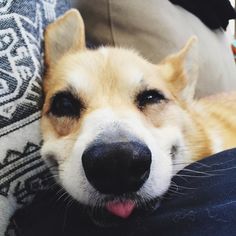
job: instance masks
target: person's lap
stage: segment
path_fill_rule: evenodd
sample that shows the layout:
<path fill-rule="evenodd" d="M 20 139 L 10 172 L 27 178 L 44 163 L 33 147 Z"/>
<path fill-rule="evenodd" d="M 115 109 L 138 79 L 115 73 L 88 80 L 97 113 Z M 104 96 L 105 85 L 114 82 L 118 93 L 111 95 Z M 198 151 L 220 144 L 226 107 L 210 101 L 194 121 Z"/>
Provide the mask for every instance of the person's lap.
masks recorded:
<path fill-rule="evenodd" d="M 70 204 L 62 196 L 61 200 L 56 200 L 61 196 L 54 192 L 41 194 L 35 202 L 26 209 L 20 212 L 15 216 L 14 221 L 17 226 L 20 235 L 29 236 L 50 236 L 55 235 L 59 236 L 90 235 L 120 235 L 159 235 L 172 236 L 176 235 L 180 236 L 185 235 L 212 235 L 217 236 L 232 235 L 236 235 L 236 221 L 235 217 L 236 211 L 236 149 L 224 152 L 190 165 L 173 178 L 173 185 L 170 191 L 164 198 L 159 208 L 152 214 L 131 219 L 118 227 L 112 228 L 104 228 L 95 226 L 84 212 Z"/>

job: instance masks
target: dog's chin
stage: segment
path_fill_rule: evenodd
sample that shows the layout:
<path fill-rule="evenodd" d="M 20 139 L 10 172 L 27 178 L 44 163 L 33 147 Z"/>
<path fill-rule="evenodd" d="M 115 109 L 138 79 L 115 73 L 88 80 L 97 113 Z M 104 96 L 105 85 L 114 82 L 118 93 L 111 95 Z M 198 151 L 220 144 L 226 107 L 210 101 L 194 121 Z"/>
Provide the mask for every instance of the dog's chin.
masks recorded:
<path fill-rule="evenodd" d="M 112 227 L 117 226 L 121 224 L 124 224 L 136 218 L 143 217 L 152 213 L 160 206 L 160 198 L 158 197 L 156 198 L 151 200 L 145 201 L 133 198 L 128 198 L 128 202 L 130 199 L 135 202 L 135 207 L 130 216 L 126 218 L 120 217 L 116 215 L 113 214 L 106 209 L 105 204 L 108 202 L 113 201 L 117 201 L 115 198 L 111 200 L 111 198 L 109 198 L 105 200 L 103 200 L 103 204 L 100 206 L 95 207 L 87 206 L 86 207 L 88 215 L 95 225 L 102 227 Z M 123 197 L 122 200 L 119 200 L 124 202 L 125 200 Z"/>

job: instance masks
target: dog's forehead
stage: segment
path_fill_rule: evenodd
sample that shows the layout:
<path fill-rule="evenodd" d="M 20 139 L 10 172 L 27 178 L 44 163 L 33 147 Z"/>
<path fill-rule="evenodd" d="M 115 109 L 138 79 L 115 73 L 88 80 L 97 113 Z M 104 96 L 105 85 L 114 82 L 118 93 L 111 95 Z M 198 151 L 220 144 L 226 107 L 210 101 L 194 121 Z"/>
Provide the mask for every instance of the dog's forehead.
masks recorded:
<path fill-rule="evenodd" d="M 99 88 L 103 89 L 107 88 L 121 88 L 125 91 L 126 90 L 134 89 L 140 86 L 144 86 L 151 82 L 147 80 L 156 72 L 156 67 L 142 58 L 136 53 L 130 50 L 113 48 L 100 48 L 96 50 L 87 50 L 69 55 L 63 58 L 63 59 L 59 64 L 59 77 L 63 77 L 70 86 L 80 91 L 93 92 L 95 88 L 97 92 Z"/>

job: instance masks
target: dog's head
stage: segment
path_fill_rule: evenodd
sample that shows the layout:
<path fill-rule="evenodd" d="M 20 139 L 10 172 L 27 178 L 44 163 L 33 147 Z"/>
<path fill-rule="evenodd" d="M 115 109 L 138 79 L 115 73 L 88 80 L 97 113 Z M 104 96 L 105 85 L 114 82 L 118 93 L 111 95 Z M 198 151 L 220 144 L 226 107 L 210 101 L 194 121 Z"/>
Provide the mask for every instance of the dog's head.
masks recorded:
<path fill-rule="evenodd" d="M 187 159 L 190 155 L 185 143 L 186 125 L 191 125 L 188 114 L 185 110 L 186 103 L 192 100 L 197 76 L 197 46 L 196 39 L 191 39 L 183 49 L 178 53 L 169 57 L 158 65 L 149 63 L 135 52 L 127 49 L 104 47 L 93 50 L 85 49 L 84 25 L 80 15 L 76 10 L 71 10 L 47 28 L 45 35 L 45 56 L 47 68 L 44 84 L 45 100 L 42 117 L 42 131 L 44 142 L 41 154 L 49 165 L 55 164 L 59 166 L 55 169 L 58 181 L 71 196 L 79 202 L 92 208 L 100 209 L 110 219 L 126 218 L 136 209 L 153 208 L 158 199 L 168 190 L 173 172 L 173 163 L 179 160 Z"/>

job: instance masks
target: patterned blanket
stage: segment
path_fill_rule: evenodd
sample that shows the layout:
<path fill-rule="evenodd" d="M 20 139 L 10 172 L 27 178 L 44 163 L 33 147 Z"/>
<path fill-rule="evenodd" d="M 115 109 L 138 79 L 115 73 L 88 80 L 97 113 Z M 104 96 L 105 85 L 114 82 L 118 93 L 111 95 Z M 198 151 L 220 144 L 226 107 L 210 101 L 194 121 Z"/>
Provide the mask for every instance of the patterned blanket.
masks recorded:
<path fill-rule="evenodd" d="M 69 8 L 67 0 L 0 0 L 0 236 L 3 236 L 10 217 L 16 209 L 29 202 L 34 194 L 40 189 L 45 187 L 48 171 L 40 157 L 40 137 L 39 124 L 41 103 L 41 86 L 43 70 L 43 31 L 45 26 Z"/>

